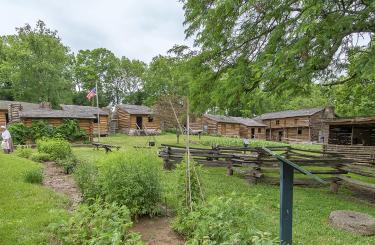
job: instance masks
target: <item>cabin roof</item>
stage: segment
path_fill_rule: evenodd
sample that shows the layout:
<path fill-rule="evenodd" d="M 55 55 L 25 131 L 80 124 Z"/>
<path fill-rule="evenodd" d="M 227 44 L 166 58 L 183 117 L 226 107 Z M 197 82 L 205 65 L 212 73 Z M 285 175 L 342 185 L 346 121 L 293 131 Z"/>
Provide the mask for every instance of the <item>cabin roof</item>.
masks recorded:
<path fill-rule="evenodd" d="M 100 108 L 98 109 L 98 108 L 90 106 L 72 105 L 65 105 L 63 104 L 59 106 L 65 111 L 69 111 L 75 113 L 83 113 L 97 115 L 98 111 L 99 110 L 99 115 L 106 116 L 110 115 L 109 114 L 108 112 Z"/>
<path fill-rule="evenodd" d="M 272 119 L 287 118 L 294 117 L 311 116 L 315 114 L 324 110 L 326 108 L 321 107 L 319 108 L 311 108 L 295 110 L 289 110 L 277 112 L 266 113 L 254 118 L 256 120 L 265 120 Z"/>
<path fill-rule="evenodd" d="M 40 107 L 40 105 L 39 104 L 26 102 L 14 101 L 0 100 L 0 110 L 8 110 L 10 104 L 21 104 L 24 110 L 35 109 L 39 109 Z"/>
<path fill-rule="evenodd" d="M 118 105 L 117 107 L 122 110 L 128 112 L 129 114 L 142 115 L 147 115 L 154 114 L 153 110 L 149 107 L 143 105 L 139 105 L 121 104 L 123 105 Z"/>
<path fill-rule="evenodd" d="M 249 127 L 266 127 L 267 125 L 253 119 L 247 118 L 238 117 L 234 117 L 236 121 L 237 121 L 242 124 Z"/>
<path fill-rule="evenodd" d="M 239 117 L 235 117 L 219 115 L 205 114 L 204 116 L 212 120 L 219 122 L 225 123 L 242 124 L 246 126 L 261 127 L 265 127 L 266 125 L 262 123 L 252 119 L 248 118 Z"/>
<path fill-rule="evenodd" d="M 348 125 L 361 124 L 375 124 L 375 116 L 364 116 L 360 117 L 351 117 L 339 118 L 335 118 L 324 120 L 325 123 L 330 124 L 344 124 Z"/>
<path fill-rule="evenodd" d="M 36 109 L 32 110 L 20 111 L 19 114 L 20 118 L 56 118 L 77 119 L 95 119 L 94 115 L 90 113 L 83 113 L 70 111 L 60 110 L 55 110 L 39 109 Z"/>

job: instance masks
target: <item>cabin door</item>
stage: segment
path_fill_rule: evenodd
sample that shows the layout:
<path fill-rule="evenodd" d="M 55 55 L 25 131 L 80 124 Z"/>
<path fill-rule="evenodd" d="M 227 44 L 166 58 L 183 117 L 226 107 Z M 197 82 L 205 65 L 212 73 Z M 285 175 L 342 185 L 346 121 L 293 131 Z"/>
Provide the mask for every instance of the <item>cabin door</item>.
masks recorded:
<path fill-rule="evenodd" d="M 251 138 L 254 139 L 255 137 L 255 128 L 251 128 Z"/>
<path fill-rule="evenodd" d="M 142 121 L 142 117 L 141 116 L 137 116 L 139 117 L 136 117 L 136 123 L 137 129 L 143 129 L 142 125 L 143 125 Z"/>
<path fill-rule="evenodd" d="M 282 141 L 283 135 L 283 131 L 279 131 L 278 134 L 278 141 Z"/>

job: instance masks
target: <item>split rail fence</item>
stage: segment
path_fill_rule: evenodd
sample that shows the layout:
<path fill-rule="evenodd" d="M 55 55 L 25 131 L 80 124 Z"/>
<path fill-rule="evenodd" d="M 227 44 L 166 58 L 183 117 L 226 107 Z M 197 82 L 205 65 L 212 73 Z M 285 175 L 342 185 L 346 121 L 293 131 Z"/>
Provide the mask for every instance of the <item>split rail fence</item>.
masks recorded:
<path fill-rule="evenodd" d="M 227 175 L 233 175 L 235 172 L 244 177 L 251 183 L 264 182 L 278 185 L 279 181 L 278 175 L 279 169 L 279 161 L 273 157 L 260 147 L 212 147 L 211 149 L 195 148 L 190 148 L 191 157 L 197 162 L 206 166 L 227 167 Z M 296 164 L 306 168 L 313 174 L 319 175 L 325 180 L 330 182 L 330 186 L 332 192 L 337 192 L 340 184 L 344 183 L 348 185 L 362 190 L 369 191 L 375 196 L 375 184 L 371 184 L 366 182 L 355 180 L 348 176 L 349 173 L 375 178 L 375 170 L 373 167 L 357 165 L 353 159 L 349 159 L 338 153 L 305 149 L 295 148 L 288 146 L 268 147 L 266 148 L 275 152 Z M 182 161 L 186 154 L 185 147 L 163 144 L 160 148 L 159 155 L 163 160 L 164 164 L 164 168 L 169 170 Z M 294 185 L 316 185 L 316 182 L 297 175 L 294 181 Z"/>

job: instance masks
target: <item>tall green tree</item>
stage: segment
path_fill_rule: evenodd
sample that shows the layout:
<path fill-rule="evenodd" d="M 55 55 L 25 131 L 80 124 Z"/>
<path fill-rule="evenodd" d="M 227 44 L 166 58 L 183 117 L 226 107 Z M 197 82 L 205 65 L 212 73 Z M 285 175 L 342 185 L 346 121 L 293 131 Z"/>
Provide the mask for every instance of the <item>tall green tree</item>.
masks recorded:
<path fill-rule="evenodd" d="M 94 105 L 94 100 L 88 101 L 85 97 L 88 91 L 95 87 L 96 83 L 98 84 L 99 102 L 100 106 L 106 106 L 112 102 L 114 102 L 112 96 L 113 92 L 112 85 L 118 75 L 120 61 L 110 50 L 103 48 L 99 48 L 91 50 L 80 50 L 75 58 L 75 77 L 76 87 L 78 91 L 75 97 L 75 102 L 78 103 L 88 105 Z"/>
<path fill-rule="evenodd" d="M 4 36 L 0 39 L 0 86 L 11 94 L 1 96 L 17 100 L 35 102 L 47 101 L 56 106 L 60 103 L 67 103 L 71 102 L 73 86 L 68 68 L 72 58 L 67 47 L 63 45 L 56 31 L 50 30 L 43 21 L 38 21 L 34 29 L 28 24 L 20 28 L 16 28 L 18 34 L 14 35 Z"/>
<path fill-rule="evenodd" d="M 310 83 L 317 82 L 324 84 L 340 84 L 352 81 L 360 81 L 364 80 L 374 82 L 374 70 L 375 57 L 374 53 L 375 11 L 374 1 L 366 0 L 351 0 L 335 1 L 311 0 L 305 1 L 293 0 L 289 1 L 277 0 L 246 1 L 240 0 L 215 0 L 211 1 L 183 0 L 185 15 L 186 33 L 188 37 L 195 37 L 195 43 L 200 49 L 201 62 L 209 65 L 217 74 L 212 81 L 202 85 L 216 88 L 216 90 L 201 90 L 206 97 L 215 97 L 219 88 L 223 91 L 223 97 L 230 101 L 226 105 L 235 105 L 240 99 L 242 94 L 253 95 L 249 92 L 256 90 L 267 91 L 289 91 L 294 94 L 303 94 Z M 229 88 L 231 96 L 225 94 Z M 357 58 L 350 59 L 350 55 Z"/>

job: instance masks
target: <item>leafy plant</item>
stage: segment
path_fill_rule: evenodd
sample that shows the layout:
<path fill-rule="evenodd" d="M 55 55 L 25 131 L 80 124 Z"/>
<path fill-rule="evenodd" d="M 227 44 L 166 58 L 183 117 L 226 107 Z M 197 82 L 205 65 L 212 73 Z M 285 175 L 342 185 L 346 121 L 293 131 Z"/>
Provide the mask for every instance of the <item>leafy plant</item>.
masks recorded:
<path fill-rule="evenodd" d="M 94 164 L 89 162 L 81 162 L 75 169 L 74 173 L 74 177 L 78 185 L 81 190 L 83 195 L 83 199 L 88 202 L 90 198 L 93 198 L 99 196 L 101 190 L 99 180 L 99 171 L 98 167 Z"/>
<path fill-rule="evenodd" d="M 33 168 L 35 169 L 27 170 L 24 175 L 24 180 L 29 183 L 40 184 L 42 184 L 43 180 L 43 172 L 41 168 Z"/>
<path fill-rule="evenodd" d="M 22 145 L 26 144 L 27 140 L 31 139 L 30 138 L 31 133 L 29 128 L 27 127 L 22 123 L 13 123 L 9 125 L 8 129 L 12 136 L 12 137 L 14 144 L 18 145 Z"/>
<path fill-rule="evenodd" d="M 50 154 L 41 152 L 34 152 L 36 153 L 31 154 L 30 158 L 32 161 L 39 162 L 44 162 L 52 160 L 50 159 L 52 158 Z"/>
<path fill-rule="evenodd" d="M 71 145 L 68 141 L 61 139 L 43 138 L 45 139 L 38 140 L 37 142 L 37 146 L 38 152 L 50 154 L 50 155 L 53 160 L 57 160 L 59 159 L 61 160 L 66 159 L 72 155 Z"/>
<path fill-rule="evenodd" d="M 236 244 L 240 245 L 257 244 L 278 244 L 276 239 L 272 238 L 272 234 L 265 232 L 258 231 L 256 221 L 262 218 L 262 213 L 257 205 L 257 198 L 251 198 L 244 196 L 239 196 L 234 193 L 232 195 L 220 197 L 214 197 L 205 204 L 197 206 L 195 210 L 186 214 L 177 216 L 173 224 L 173 228 L 180 233 L 188 237 L 188 244 Z"/>
<path fill-rule="evenodd" d="M 124 206 L 119 205 L 115 203 L 104 203 L 97 199 L 92 205 L 81 204 L 70 219 L 59 224 L 52 224 L 50 227 L 55 235 L 55 239 L 59 241 L 63 244 L 142 244 L 139 234 L 128 231 L 132 225 L 129 210 Z"/>
<path fill-rule="evenodd" d="M 133 216 L 138 215 L 154 215 L 159 212 L 159 203 L 161 202 L 162 192 L 159 167 L 154 163 L 157 162 L 156 156 L 147 151 L 132 150 L 124 153 L 114 153 L 99 162 L 101 166 L 100 171 L 96 167 L 89 164 L 84 164 L 78 167 L 75 173 L 77 181 L 82 190 L 85 199 L 88 200 L 98 197 L 109 202 L 116 202 L 122 205 L 126 205 Z"/>
<path fill-rule="evenodd" d="M 26 158 L 30 158 L 30 156 L 31 156 L 33 152 L 32 149 L 28 148 L 21 148 L 16 150 L 16 155 L 19 157 Z"/>
<path fill-rule="evenodd" d="M 58 164 L 63 167 L 66 174 L 70 174 L 73 173 L 73 172 L 77 166 L 77 165 L 79 162 L 79 161 L 72 153 L 70 156 L 65 159 L 61 160 L 57 160 L 57 164 Z"/>
<path fill-rule="evenodd" d="M 88 136 L 86 132 L 85 131 L 80 129 L 79 125 L 77 120 L 66 119 L 63 124 L 59 125 L 55 130 L 55 135 L 57 134 L 61 135 L 64 139 L 71 141 L 75 141 L 80 140 L 84 141 L 88 139 Z"/>
<path fill-rule="evenodd" d="M 44 120 L 35 120 L 37 121 L 33 121 L 30 130 L 32 138 L 34 141 L 45 137 L 52 137 L 54 133 L 54 127 Z"/>

